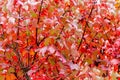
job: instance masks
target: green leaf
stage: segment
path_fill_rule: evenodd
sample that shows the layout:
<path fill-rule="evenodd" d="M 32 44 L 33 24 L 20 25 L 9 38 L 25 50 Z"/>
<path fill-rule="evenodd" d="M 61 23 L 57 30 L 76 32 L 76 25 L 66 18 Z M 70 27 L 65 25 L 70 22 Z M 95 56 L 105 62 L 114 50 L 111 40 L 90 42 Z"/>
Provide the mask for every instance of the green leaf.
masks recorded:
<path fill-rule="evenodd" d="M 52 29 L 50 31 L 50 35 L 57 35 L 58 34 L 58 30 Z"/>
<path fill-rule="evenodd" d="M 112 76 L 112 80 L 117 80 L 117 77 L 120 77 L 120 75 L 116 72 L 112 71 L 111 78 Z"/>
<path fill-rule="evenodd" d="M 5 4 L 2 8 L 3 8 L 3 11 L 7 12 L 7 8 Z"/>
<path fill-rule="evenodd" d="M 50 7 L 49 11 L 51 14 L 54 10 L 55 9 L 53 5 L 52 7 Z"/>
<path fill-rule="evenodd" d="M 37 16 L 37 15 L 34 11 L 30 11 L 30 13 L 32 17 L 32 18 L 36 18 Z"/>
<path fill-rule="evenodd" d="M 53 58 L 49 58 L 49 60 L 50 64 L 55 65 L 55 60 Z"/>
<path fill-rule="evenodd" d="M 75 11 L 77 9 L 74 7 L 72 7 L 72 11 Z"/>
<path fill-rule="evenodd" d="M 60 68 L 64 68 L 64 66 L 62 62 L 60 60 L 58 63 L 60 67 Z"/>
<path fill-rule="evenodd" d="M 8 60 L 10 60 L 12 58 L 11 53 L 6 53 L 6 55 L 5 55 Z"/>
<path fill-rule="evenodd" d="M 12 73 L 16 71 L 13 69 L 15 68 L 11 67 L 8 69 L 8 73 Z"/>
<path fill-rule="evenodd" d="M 31 33 L 30 30 L 27 29 L 26 31 L 26 35 L 29 36 L 30 36 Z"/>
<path fill-rule="evenodd" d="M 47 46 L 49 45 L 51 40 L 49 39 L 51 38 L 46 38 L 44 43 L 46 47 Z"/>
<path fill-rule="evenodd" d="M 81 39 L 78 39 L 77 43 L 78 41 L 78 45 L 79 43 L 80 45 Z"/>
<path fill-rule="evenodd" d="M 97 35 L 98 38 L 101 38 L 102 36 L 101 32 L 100 34 L 99 32 Z"/>

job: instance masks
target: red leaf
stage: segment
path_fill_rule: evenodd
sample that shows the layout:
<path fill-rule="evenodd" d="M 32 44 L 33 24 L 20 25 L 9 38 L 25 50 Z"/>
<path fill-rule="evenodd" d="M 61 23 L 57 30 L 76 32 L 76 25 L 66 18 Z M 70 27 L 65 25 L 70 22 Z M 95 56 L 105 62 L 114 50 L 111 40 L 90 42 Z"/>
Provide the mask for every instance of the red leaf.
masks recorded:
<path fill-rule="evenodd" d="M 13 60 L 16 61 L 18 60 L 17 56 L 12 56 Z"/>

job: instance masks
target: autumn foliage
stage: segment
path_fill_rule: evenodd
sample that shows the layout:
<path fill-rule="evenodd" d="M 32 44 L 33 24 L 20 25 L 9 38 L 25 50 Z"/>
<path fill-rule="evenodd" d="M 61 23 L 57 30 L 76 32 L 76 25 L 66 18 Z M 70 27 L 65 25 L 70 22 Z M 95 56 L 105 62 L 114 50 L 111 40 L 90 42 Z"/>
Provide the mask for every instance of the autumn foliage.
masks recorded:
<path fill-rule="evenodd" d="M 120 80 L 120 10 L 120 0 L 0 0 L 0 80 Z"/>

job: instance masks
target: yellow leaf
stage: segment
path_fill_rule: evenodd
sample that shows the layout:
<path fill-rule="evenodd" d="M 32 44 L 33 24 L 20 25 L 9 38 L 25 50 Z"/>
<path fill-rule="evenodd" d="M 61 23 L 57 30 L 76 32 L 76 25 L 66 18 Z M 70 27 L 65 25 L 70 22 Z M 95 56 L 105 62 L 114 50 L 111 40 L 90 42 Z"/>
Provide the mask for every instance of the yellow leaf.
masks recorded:
<path fill-rule="evenodd" d="M 116 3 L 115 6 L 117 9 L 120 5 L 119 3 Z"/>
<path fill-rule="evenodd" d="M 53 6 L 51 6 L 49 10 L 50 13 L 54 11 L 55 7 Z"/>
<path fill-rule="evenodd" d="M 114 6 L 118 9 L 120 9 L 120 0 L 116 0 L 116 4 Z"/>
<path fill-rule="evenodd" d="M 58 34 L 58 30 L 56 30 L 52 29 L 51 31 L 50 29 L 50 35 L 57 35 Z"/>
<path fill-rule="evenodd" d="M 11 59 L 11 54 L 9 53 L 7 53 L 5 54 L 7 59 Z"/>
<path fill-rule="evenodd" d="M 4 77 L 5 76 L 0 75 L 0 80 L 5 80 Z"/>
<path fill-rule="evenodd" d="M 93 63 L 92 62 L 92 59 L 90 58 L 89 58 L 85 61 L 89 64 Z"/>
<path fill-rule="evenodd" d="M 51 38 L 46 38 L 44 43 L 46 47 L 47 46 L 49 45 L 51 40 L 49 39 Z"/>
<path fill-rule="evenodd" d="M 116 2 L 120 2 L 120 0 L 115 0 Z"/>
<path fill-rule="evenodd" d="M 34 11 L 30 11 L 32 18 L 36 18 L 37 16 L 37 15 Z"/>
<path fill-rule="evenodd" d="M 81 39 L 78 39 L 77 43 L 78 41 L 78 45 L 79 43 L 80 45 Z"/>
<path fill-rule="evenodd" d="M 11 67 L 8 69 L 8 73 L 15 72 L 14 68 Z"/>
<path fill-rule="evenodd" d="M 55 60 L 51 58 L 49 60 L 50 64 L 55 65 Z"/>
<path fill-rule="evenodd" d="M 112 80 L 117 80 L 117 76 L 118 78 L 117 73 L 112 71 L 111 78 L 112 76 Z"/>
<path fill-rule="evenodd" d="M 26 35 L 29 36 L 30 36 L 31 33 L 30 30 L 27 29 L 26 31 Z"/>

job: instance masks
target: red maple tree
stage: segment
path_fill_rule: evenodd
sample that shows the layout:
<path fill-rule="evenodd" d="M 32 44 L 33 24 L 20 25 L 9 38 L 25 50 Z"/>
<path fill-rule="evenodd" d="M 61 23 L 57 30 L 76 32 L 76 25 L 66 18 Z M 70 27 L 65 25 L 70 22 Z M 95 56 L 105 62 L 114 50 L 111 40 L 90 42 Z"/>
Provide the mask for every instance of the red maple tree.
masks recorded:
<path fill-rule="evenodd" d="M 95 80 L 119 80 L 120 74 L 120 13 L 119 8 L 120 0 L 113 1 L 115 0 L 0 0 L 0 80 L 90 80 L 88 79 Z"/>

